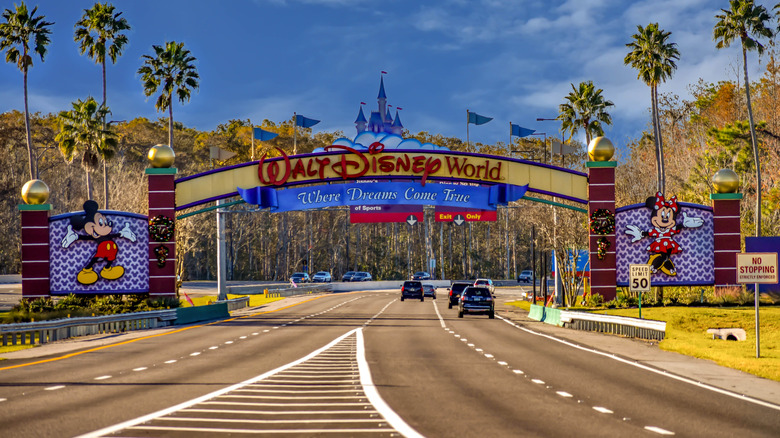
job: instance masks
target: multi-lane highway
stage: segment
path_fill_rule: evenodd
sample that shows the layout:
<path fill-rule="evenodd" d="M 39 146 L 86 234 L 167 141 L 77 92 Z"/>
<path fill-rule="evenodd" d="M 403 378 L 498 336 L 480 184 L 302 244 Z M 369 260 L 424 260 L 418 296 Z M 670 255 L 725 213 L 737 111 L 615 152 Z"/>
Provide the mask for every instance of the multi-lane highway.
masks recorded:
<path fill-rule="evenodd" d="M 270 313 L 262 308 L 227 321 L 168 329 L 117 343 L 30 359 L 0 361 L 0 436 L 18 437 L 127 436 L 329 436 L 424 436 L 431 437 L 600 436 L 778 436 L 780 432 L 780 407 L 697 386 L 641 366 L 555 339 L 500 316 L 493 320 L 481 315 L 458 319 L 455 309 L 447 309 L 446 299 L 401 302 L 396 291 L 323 295 Z"/>

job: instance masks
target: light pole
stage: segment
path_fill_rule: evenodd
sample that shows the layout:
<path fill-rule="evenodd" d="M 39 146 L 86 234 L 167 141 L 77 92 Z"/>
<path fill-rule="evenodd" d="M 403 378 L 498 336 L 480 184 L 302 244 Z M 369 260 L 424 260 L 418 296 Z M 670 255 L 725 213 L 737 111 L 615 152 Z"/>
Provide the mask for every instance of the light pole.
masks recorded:
<path fill-rule="evenodd" d="M 553 207 L 553 217 L 554 221 L 553 226 L 554 230 L 553 237 L 553 247 L 556 251 L 553 269 L 555 273 L 555 290 L 556 300 L 561 302 L 561 296 L 563 289 L 561 274 L 558 261 L 563 257 L 568 257 L 568 254 L 558 254 L 557 241 L 557 227 L 558 223 L 557 218 L 557 212 L 554 205 Z M 557 118 L 536 118 L 537 121 L 557 121 Z M 552 141 L 551 143 L 551 156 L 550 163 L 552 163 L 554 156 L 554 152 L 552 149 Z M 562 135 L 562 143 L 563 141 L 563 133 Z"/>

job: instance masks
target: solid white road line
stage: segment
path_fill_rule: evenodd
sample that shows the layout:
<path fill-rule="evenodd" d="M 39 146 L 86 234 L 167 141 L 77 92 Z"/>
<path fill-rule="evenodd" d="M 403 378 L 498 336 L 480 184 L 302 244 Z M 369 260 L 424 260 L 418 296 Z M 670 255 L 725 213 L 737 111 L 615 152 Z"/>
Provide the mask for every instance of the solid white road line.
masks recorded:
<path fill-rule="evenodd" d="M 780 411 L 780 405 L 767 402 L 720 388 L 684 377 L 675 375 L 658 369 L 622 358 L 610 353 L 606 353 L 595 349 L 581 346 L 568 341 L 522 327 L 503 317 L 497 315 L 498 318 L 515 327 L 530 334 L 546 338 L 577 349 L 599 355 L 642 369 L 705 389 L 745 401 Z"/>
<path fill-rule="evenodd" d="M 408 438 L 423 438 L 423 435 L 420 434 L 410 426 L 387 405 L 378 392 L 371 378 L 371 372 L 365 356 L 365 349 L 362 329 L 357 329 L 356 333 L 357 339 L 357 360 L 360 373 L 360 381 L 364 391 L 369 400 L 376 410 L 380 412 L 390 425 L 404 436 Z"/>

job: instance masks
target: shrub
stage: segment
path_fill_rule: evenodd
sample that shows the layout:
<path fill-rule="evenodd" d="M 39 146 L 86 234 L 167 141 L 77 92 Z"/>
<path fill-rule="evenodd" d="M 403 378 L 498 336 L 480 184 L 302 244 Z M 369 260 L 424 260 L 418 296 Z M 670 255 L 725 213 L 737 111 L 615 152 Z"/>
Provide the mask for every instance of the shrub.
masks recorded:
<path fill-rule="evenodd" d="M 604 305 L 604 297 L 601 295 L 597 293 L 593 293 L 589 294 L 586 302 L 586 306 L 589 307 L 599 307 Z"/>

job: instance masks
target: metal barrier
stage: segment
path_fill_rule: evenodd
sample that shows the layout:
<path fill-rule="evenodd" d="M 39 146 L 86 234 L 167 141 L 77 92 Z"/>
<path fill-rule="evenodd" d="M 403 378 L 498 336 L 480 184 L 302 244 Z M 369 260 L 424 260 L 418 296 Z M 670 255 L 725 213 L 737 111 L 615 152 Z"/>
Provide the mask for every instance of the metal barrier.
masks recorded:
<path fill-rule="evenodd" d="M 176 318 L 176 309 L 168 310 L 141 312 L 93 317 L 84 317 L 25 323 L 4 324 L 0 325 L 0 331 L 3 346 L 14 345 L 26 345 L 43 344 L 74 337 L 108 333 L 118 333 L 130 331 L 150 329 L 172 325 Z"/>
<path fill-rule="evenodd" d="M 230 311 L 241 309 L 249 306 L 249 297 L 247 296 L 226 300 L 220 301 L 216 301 L 216 303 L 227 303 L 227 310 Z"/>
<path fill-rule="evenodd" d="M 663 340 L 665 336 L 666 322 L 660 321 L 583 312 L 570 311 L 541 306 L 532 304 L 529 314 L 530 318 L 547 323 L 577 330 L 592 331 L 621 335 L 635 338 L 659 340 Z"/>
<path fill-rule="evenodd" d="M 660 321 L 607 315 L 603 315 L 592 313 L 567 311 L 561 310 L 561 321 L 565 327 L 578 330 L 593 331 L 605 333 L 616 334 L 635 338 L 659 340 L 663 340 L 665 336 L 666 322 Z"/>

